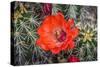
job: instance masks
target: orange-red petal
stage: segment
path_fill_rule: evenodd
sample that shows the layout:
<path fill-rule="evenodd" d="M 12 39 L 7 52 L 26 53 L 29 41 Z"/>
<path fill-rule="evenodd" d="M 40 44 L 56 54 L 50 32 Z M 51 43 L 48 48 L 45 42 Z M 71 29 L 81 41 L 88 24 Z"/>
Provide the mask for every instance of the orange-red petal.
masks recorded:
<path fill-rule="evenodd" d="M 74 42 L 72 41 L 71 40 L 68 44 L 68 49 L 73 49 L 75 46 Z"/>
<path fill-rule="evenodd" d="M 60 48 L 56 47 L 56 48 L 51 49 L 51 51 L 53 54 L 57 54 L 61 51 Z"/>
<path fill-rule="evenodd" d="M 38 45 L 43 49 L 47 51 L 48 50 L 49 50 L 47 46 L 45 44 L 41 43 L 41 40 L 39 38 L 36 42 L 37 46 Z"/>
<path fill-rule="evenodd" d="M 68 22 L 67 20 L 69 27 L 72 27 L 74 24 L 74 19 L 68 19 Z"/>
<path fill-rule="evenodd" d="M 72 39 L 76 38 L 78 36 L 79 30 L 77 27 L 75 27 L 71 29 L 71 33 Z"/>

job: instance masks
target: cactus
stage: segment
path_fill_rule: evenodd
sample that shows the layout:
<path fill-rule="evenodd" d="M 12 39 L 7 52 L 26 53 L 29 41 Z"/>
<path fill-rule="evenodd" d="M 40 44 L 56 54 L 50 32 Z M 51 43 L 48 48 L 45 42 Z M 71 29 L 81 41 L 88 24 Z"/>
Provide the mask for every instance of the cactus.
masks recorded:
<path fill-rule="evenodd" d="M 41 3 L 37 3 L 21 2 L 17 1 L 19 2 L 13 2 L 14 4 L 14 11 L 12 16 L 11 17 L 12 23 L 11 21 L 13 31 L 11 31 L 12 37 L 14 41 L 14 43 L 12 41 L 12 46 L 14 45 L 14 64 L 16 65 L 39 64 L 56 63 L 69 62 L 68 58 L 72 57 L 70 60 L 70 62 L 73 61 L 73 57 L 74 59 L 75 62 L 76 56 L 78 61 L 93 61 L 97 60 L 97 21 L 96 23 L 97 18 L 96 11 L 96 7 L 94 6 L 87 6 L 71 5 L 59 4 Z M 58 54 L 53 54 L 52 52 L 43 50 L 43 49 L 36 44 L 36 42 L 39 37 L 38 33 L 37 35 L 37 30 L 41 25 L 43 20 L 49 15 L 54 15 L 58 13 L 56 12 L 62 12 L 64 16 L 64 17 L 67 21 L 69 18 L 73 18 L 75 22 L 74 25 L 76 25 L 79 29 L 79 34 L 77 38 L 76 38 L 74 42 L 75 42 L 75 48 L 71 50 L 62 51 Z M 94 8 L 95 10 L 91 12 L 92 8 Z M 87 14 L 89 15 L 85 15 L 85 13 Z M 86 8 L 88 7 L 88 9 Z M 92 16 L 91 14 L 92 12 Z"/>

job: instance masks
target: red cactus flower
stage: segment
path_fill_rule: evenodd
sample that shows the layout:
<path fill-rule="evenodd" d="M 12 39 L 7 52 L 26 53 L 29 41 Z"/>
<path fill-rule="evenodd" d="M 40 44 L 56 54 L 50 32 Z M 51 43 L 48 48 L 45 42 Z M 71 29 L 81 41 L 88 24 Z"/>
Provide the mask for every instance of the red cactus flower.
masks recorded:
<path fill-rule="evenodd" d="M 36 43 L 38 44 L 36 45 L 38 45 L 43 49 L 47 51 L 49 51 L 49 49 L 52 53 L 57 54 L 61 51 L 64 50 L 73 49 L 74 47 L 74 41 L 73 41 L 77 36 L 79 31 L 77 27 L 74 26 L 74 20 L 73 19 L 69 19 L 67 22 L 64 18 L 64 17 L 61 12 L 59 12 L 55 15 L 50 15 L 46 17 L 39 28 L 38 27 L 37 33 L 39 34 L 39 38 Z"/>
<path fill-rule="evenodd" d="M 74 56 L 70 56 L 67 60 L 69 62 L 80 62 L 80 59 Z"/>

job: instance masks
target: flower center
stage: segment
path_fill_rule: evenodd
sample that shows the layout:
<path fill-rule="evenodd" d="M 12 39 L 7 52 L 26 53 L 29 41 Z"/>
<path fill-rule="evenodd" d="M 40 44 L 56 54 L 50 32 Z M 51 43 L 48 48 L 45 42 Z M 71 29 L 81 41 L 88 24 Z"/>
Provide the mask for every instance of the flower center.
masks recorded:
<path fill-rule="evenodd" d="M 66 38 L 66 32 L 62 30 L 57 30 L 56 33 L 56 37 L 59 42 L 63 42 Z"/>

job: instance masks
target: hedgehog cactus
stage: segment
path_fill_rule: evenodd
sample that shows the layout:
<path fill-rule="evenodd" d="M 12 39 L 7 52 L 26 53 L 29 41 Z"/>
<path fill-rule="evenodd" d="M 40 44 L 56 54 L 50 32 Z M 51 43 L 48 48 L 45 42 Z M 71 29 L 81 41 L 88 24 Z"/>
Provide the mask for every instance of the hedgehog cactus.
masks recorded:
<path fill-rule="evenodd" d="M 14 7 L 14 12 L 12 16 L 12 26 L 14 30 L 10 33 L 15 34 L 13 35 L 12 36 L 14 40 L 14 55 L 15 59 L 14 64 L 17 65 L 34 64 L 42 64 L 53 63 L 74 61 L 78 62 L 85 61 L 92 61 L 97 60 L 97 25 L 96 21 L 93 21 L 94 20 L 96 20 L 96 18 L 90 19 L 89 22 L 86 18 L 84 19 L 85 16 L 89 18 L 91 16 L 87 15 L 87 16 L 82 13 L 88 9 L 83 9 L 84 7 L 88 7 L 86 6 L 78 6 L 70 5 L 52 4 L 37 3 L 19 2 L 14 2 L 15 6 Z M 51 45 L 45 45 L 49 43 L 45 42 L 43 42 L 43 40 L 47 41 L 50 40 L 47 38 L 50 37 L 51 35 L 48 36 L 46 35 L 48 35 L 48 31 L 46 27 L 48 27 L 50 26 L 49 22 L 47 22 L 46 22 L 47 24 L 42 23 L 47 16 L 49 16 L 49 20 L 50 22 L 52 17 L 52 20 L 53 21 L 56 23 L 54 25 L 56 26 L 57 25 L 61 27 L 60 23 L 61 24 L 63 23 L 67 25 L 70 22 L 66 22 L 71 19 L 72 19 L 76 22 L 71 25 L 69 24 L 71 29 L 69 30 L 67 30 L 69 28 L 64 25 L 63 27 L 65 28 L 62 30 L 66 30 L 66 31 L 60 31 L 56 32 L 56 38 L 57 38 L 59 42 L 56 43 L 58 43 L 64 41 L 64 39 L 57 36 L 65 36 L 65 32 L 67 31 L 69 33 L 67 34 L 66 32 L 66 36 L 69 35 L 69 36 L 74 37 L 75 34 L 76 35 L 75 31 L 72 35 L 71 32 L 75 25 L 77 27 L 78 31 L 77 36 L 75 36 L 77 38 L 72 38 L 74 39 L 70 40 L 74 42 L 74 47 L 70 50 L 69 51 L 68 47 L 72 47 L 70 45 L 65 48 L 64 48 L 66 45 L 66 43 L 64 44 L 65 46 L 63 46 L 64 50 L 61 49 L 58 44 L 57 48 L 59 47 L 59 49 L 57 49 L 55 47 L 56 52 L 57 50 L 60 51 L 55 54 L 56 53 L 51 53 L 54 52 L 52 47 L 50 47 Z M 44 35 L 48 37 L 46 38 L 42 40 L 41 41 L 40 46 L 37 46 L 39 45 L 35 42 L 40 38 L 44 38 Z M 37 30 L 41 27 L 41 32 L 38 33 L 42 33 L 42 35 L 38 34 Z M 59 12 L 63 14 L 59 14 L 58 19 L 56 18 L 58 17 L 53 18 L 54 16 L 58 14 Z M 96 7 L 92 6 L 90 6 L 87 12 L 88 13 L 92 7 L 96 9 Z M 62 15 L 63 17 L 63 21 L 58 23 L 60 24 L 59 25 L 57 24 L 60 18 L 60 22 L 62 19 Z M 45 34 L 43 34 L 44 30 L 42 30 L 42 28 L 46 30 Z M 46 51 L 44 49 L 41 49 L 45 47 L 45 49 L 50 49 Z M 88 22 L 84 24 L 84 20 L 85 22 L 87 20 Z M 50 27 L 49 30 L 53 30 L 54 28 L 51 29 Z M 96 17 L 96 14 L 93 14 L 93 16 L 95 15 Z M 96 13 L 94 12 L 92 11 L 92 13 Z M 48 21 L 48 20 L 47 18 L 46 21 Z M 48 25 L 49 26 L 46 26 L 44 25 Z M 54 44 L 52 43 L 50 44 L 53 44 L 54 47 Z M 53 26 L 54 27 L 53 24 L 51 27 Z M 71 39 L 70 37 L 68 38 Z M 81 11 L 81 15 L 80 13 Z M 52 16 L 51 18 L 50 16 Z M 92 21 L 92 25 L 91 22 Z M 72 43 L 71 41 L 70 43 Z M 41 46 L 42 44 L 42 48 Z M 43 46 L 44 45 L 46 46 Z"/>

